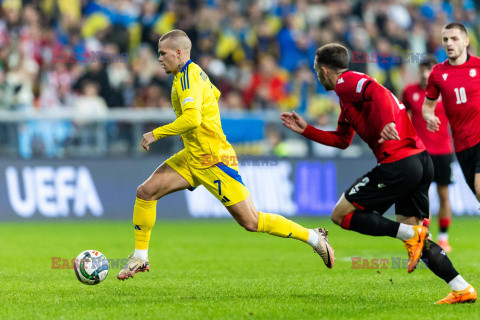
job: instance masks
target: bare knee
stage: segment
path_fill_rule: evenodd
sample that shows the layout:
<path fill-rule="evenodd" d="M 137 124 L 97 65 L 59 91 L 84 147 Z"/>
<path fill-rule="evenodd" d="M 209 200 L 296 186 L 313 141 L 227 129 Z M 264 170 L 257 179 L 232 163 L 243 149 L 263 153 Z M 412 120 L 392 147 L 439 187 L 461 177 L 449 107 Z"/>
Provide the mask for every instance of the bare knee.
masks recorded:
<path fill-rule="evenodd" d="M 357 209 L 347 200 L 346 199 L 344 194 L 342 194 L 333 211 L 331 216 L 331 220 L 337 225 L 341 226 L 343 220 L 345 216 L 346 216 Z"/>
<path fill-rule="evenodd" d="M 349 213 L 344 210 L 344 206 L 340 201 L 334 208 L 334 209 L 331 215 L 331 219 L 337 226 L 338 224 L 340 227 L 343 220 L 343 218 Z"/>
<path fill-rule="evenodd" d="M 331 216 L 331 219 L 335 224 L 340 226 L 344 217 L 339 211 L 334 209 Z"/>
<path fill-rule="evenodd" d="M 136 197 L 143 200 L 149 201 L 156 200 L 155 197 L 155 193 L 148 190 L 150 189 L 146 187 L 145 184 L 141 184 L 137 189 L 136 193 Z"/>

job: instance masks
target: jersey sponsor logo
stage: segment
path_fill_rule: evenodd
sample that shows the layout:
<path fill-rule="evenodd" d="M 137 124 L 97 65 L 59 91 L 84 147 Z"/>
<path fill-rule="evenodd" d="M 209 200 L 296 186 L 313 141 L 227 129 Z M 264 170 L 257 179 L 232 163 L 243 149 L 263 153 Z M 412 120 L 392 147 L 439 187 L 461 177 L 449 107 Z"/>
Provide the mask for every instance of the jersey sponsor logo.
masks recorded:
<path fill-rule="evenodd" d="M 446 80 L 448 76 L 448 75 L 449 74 L 446 73 L 442 74 L 442 76 L 444 80 L 445 82 Z"/>
<path fill-rule="evenodd" d="M 11 207 L 16 214 L 24 218 L 28 218 L 34 215 L 37 211 L 42 215 L 46 217 L 66 217 L 72 213 L 79 217 L 84 216 L 88 209 L 94 216 L 102 216 L 104 210 L 91 175 L 89 171 L 86 167 L 82 167 L 64 166 L 56 168 L 49 166 L 25 167 L 20 170 L 14 167 L 10 166 L 5 169 L 8 196 Z"/>
<path fill-rule="evenodd" d="M 359 80 L 357 84 L 356 91 L 358 93 L 362 92 L 363 85 L 364 85 L 367 80 L 367 78 L 363 78 Z"/>
<path fill-rule="evenodd" d="M 476 76 L 476 70 L 475 69 L 471 69 L 469 73 L 469 74 L 472 78 Z"/>
<path fill-rule="evenodd" d="M 201 73 L 200 71 L 200 76 L 205 82 L 208 78 L 208 77 L 203 71 Z"/>
<path fill-rule="evenodd" d="M 184 104 L 190 102 L 194 102 L 194 98 L 192 97 L 187 97 L 183 100 L 182 104 L 182 108 Z"/>

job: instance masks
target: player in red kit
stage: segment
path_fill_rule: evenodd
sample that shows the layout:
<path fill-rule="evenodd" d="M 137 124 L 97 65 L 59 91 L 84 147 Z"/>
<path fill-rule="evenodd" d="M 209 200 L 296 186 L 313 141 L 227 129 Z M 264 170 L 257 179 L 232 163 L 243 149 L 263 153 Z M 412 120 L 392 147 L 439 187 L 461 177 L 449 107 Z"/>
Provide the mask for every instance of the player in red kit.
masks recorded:
<path fill-rule="evenodd" d="M 359 179 L 342 194 L 332 213 L 331 219 L 342 228 L 373 236 L 388 236 L 403 240 L 410 260 L 407 272 L 412 272 L 421 257 L 431 271 L 450 285 L 453 291 L 447 296 L 456 295 L 452 303 L 471 302 L 476 301 L 476 292 L 457 272 L 449 259 L 438 245 L 427 238 L 428 230 L 422 225 L 423 219 L 429 215 L 428 189 L 433 178 L 433 164 L 421 140 L 418 138 L 404 107 L 392 93 L 366 74 L 348 71 L 349 55 L 346 48 L 338 44 L 328 44 L 316 50 L 315 67 L 319 80 L 326 90 L 334 90 L 339 97 L 341 110 L 336 131 L 323 131 L 307 124 L 304 119 L 295 113 L 281 113 L 282 122 L 288 128 L 310 139 L 323 144 L 344 149 L 350 145 L 355 131 L 370 146 L 379 164 Z M 396 222 L 384 217 L 383 213 L 395 203 Z M 444 299 L 437 303 L 445 303 Z"/>
<path fill-rule="evenodd" d="M 452 215 L 448 191 L 448 187 L 452 182 L 452 165 L 454 160 L 452 140 L 448 126 L 448 121 L 441 101 L 439 98 L 435 111 L 435 115 L 439 118 L 441 123 L 437 132 L 430 132 L 427 128 L 425 121 L 422 114 L 422 106 L 425 98 L 427 81 L 430 73 L 437 60 L 432 56 L 430 56 L 419 64 L 420 82 L 410 85 L 405 88 L 402 96 L 402 100 L 411 117 L 412 123 L 418 135 L 422 140 L 431 156 L 434 168 L 434 176 L 433 180 L 437 185 L 437 192 L 439 196 L 440 204 L 438 214 L 438 218 L 440 231 L 437 238 L 437 242 L 448 254 L 451 250 L 448 240 L 448 228 L 450 224 Z M 428 226 L 429 220 L 425 218 L 424 225 Z"/>
<path fill-rule="evenodd" d="M 423 116 L 430 131 L 438 131 L 443 122 L 434 114 L 437 100 L 441 93 L 444 108 L 451 127 L 456 155 L 468 185 L 480 202 L 480 58 L 468 54 L 467 49 L 469 42 L 466 28 L 461 23 L 450 23 L 442 28 L 442 42 L 448 56 L 448 60 L 434 66 L 428 80 L 426 97 L 422 108 Z"/>

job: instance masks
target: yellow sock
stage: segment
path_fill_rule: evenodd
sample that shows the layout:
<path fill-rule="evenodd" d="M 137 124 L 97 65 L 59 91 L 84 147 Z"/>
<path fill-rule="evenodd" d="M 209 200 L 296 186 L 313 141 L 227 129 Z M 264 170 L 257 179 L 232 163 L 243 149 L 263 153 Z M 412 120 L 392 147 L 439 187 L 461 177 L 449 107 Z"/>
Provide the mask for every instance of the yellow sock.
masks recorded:
<path fill-rule="evenodd" d="M 306 228 L 282 216 L 275 214 L 259 212 L 259 219 L 258 223 L 257 232 L 261 232 L 268 233 L 275 236 L 286 238 L 291 238 L 300 240 L 307 243 L 309 236 L 309 230 Z"/>
<path fill-rule="evenodd" d="M 133 223 L 135 226 L 135 249 L 144 250 L 148 249 L 150 239 L 151 231 L 155 223 L 156 217 L 156 208 L 157 200 L 149 201 L 136 198 L 134 209 L 133 218 Z"/>

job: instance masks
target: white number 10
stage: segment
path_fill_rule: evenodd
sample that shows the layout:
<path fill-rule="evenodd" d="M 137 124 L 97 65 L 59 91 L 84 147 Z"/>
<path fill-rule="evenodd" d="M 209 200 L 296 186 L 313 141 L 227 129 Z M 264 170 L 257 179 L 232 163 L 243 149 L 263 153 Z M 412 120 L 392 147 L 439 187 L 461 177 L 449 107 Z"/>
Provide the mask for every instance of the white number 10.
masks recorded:
<path fill-rule="evenodd" d="M 461 88 L 456 88 L 454 89 L 456 96 L 457 100 L 456 103 L 459 104 L 467 102 L 467 98 L 465 88 L 463 87 L 459 87 Z"/>

